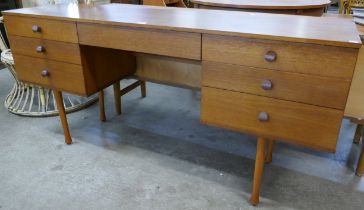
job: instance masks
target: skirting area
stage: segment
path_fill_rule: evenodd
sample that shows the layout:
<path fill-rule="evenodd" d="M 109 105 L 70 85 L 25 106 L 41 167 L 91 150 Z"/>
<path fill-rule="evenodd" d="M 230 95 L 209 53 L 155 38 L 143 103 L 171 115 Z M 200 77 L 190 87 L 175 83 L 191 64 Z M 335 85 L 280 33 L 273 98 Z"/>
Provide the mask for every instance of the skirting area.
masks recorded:
<path fill-rule="evenodd" d="M 0 209 L 152 209 L 255 209 L 248 201 L 251 192 L 256 142 L 254 136 L 243 135 L 221 129 L 200 125 L 199 120 L 199 92 L 147 83 L 147 98 L 141 99 L 139 90 L 122 97 L 122 116 L 115 115 L 113 99 L 111 88 L 106 91 L 106 111 L 107 119 L 105 123 L 99 121 L 97 103 L 85 110 L 69 115 L 69 122 L 74 142 L 71 146 L 66 146 L 58 117 L 42 118 L 32 118 L 20 117 L 9 113 L 3 105 L 6 96 L 12 87 L 13 81 L 9 71 L 0 70 L 0 174 Z M 273 162 L 265 167 L 261 198 L 258 209 L 362 209 L 364 205 L 364 178 L 355 177 L 353 170 L 361 145 L 351 144 L 355 126 L 344 120 L 340 135 L 336 154 L 323 153 L 279 143 L 274 148 Z"/>

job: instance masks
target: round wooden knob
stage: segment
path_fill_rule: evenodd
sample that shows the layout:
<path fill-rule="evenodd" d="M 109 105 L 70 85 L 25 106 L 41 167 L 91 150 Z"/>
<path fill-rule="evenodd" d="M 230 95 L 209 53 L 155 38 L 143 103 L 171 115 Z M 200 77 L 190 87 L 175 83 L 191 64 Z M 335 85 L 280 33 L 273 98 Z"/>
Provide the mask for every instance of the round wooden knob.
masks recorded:
<path fill-rule="evenodd" d="M 40 32 L 41 30 L 40 26 L 34 25 L 32 27 L 32 31 L 35 32 Z"/>
<path fill-rule="evenodd" d="M 45 48 L 42 46 L 37 46 L 36 48 L 36 52 L 40 53 L 45 52 Z"/>
<path fill-rule="evenodd" d="M 50 74 L 48 70 L 46 69 L 42 71 L 41 74 L 42 77 L 49 77 Z"/>
<path fill-rule="evenodd" d="M 260 112 L 258 118 L 258 120 L 262 122 L 266 122 L 269 121 L 269 116 L 267 112 Z"/>
<path fill-rule="evenodd" d="M 263 80 L 261 84 L 262 89 L 267 90 L 271 90 L 273 88 L 273 84 L 271 80 Z"/>
<path fill-rule="evenodd" d="M 272 51 L 268 51 L 268 53 L 267 51 L 264 57 L 265 60 L 269 62 L 273 62 L 277 59 L 277 55 L 276 52 Z"/>

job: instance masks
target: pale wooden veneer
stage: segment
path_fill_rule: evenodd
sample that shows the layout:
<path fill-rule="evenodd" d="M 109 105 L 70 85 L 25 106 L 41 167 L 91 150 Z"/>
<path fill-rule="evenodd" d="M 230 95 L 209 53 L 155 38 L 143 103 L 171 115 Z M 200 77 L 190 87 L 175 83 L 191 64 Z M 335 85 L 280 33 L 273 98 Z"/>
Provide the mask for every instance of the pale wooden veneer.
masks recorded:
<path fill-rule="evenodd" d="M 165 31 L 150 29 L 145 29 L 126 27 L 113 27 L 96 24 L 86 24 L 80 23 L 77 25 L 80 44 L 102 47 L 131 51 L 176 57 L 182 58 L 201 60 L 201 34 L 184 32 Z"/>
<path fill-rule="evenodd" d="M 344 110 L 347 96 L 350 86 L 350 80 L 345 80 L 336 78 L 316 76 L 312 75 L 278 71 L 244 66 L 220 63 L 217 62 L 203 61 L 203 74 L 202 85 L 212 87 L 248 93 L 299 102 Z M 272 89 L 268 90 L 264 90 L 261 83 L 265 80 L 269 80 L 272 84 Z"/>
<path fill-rule="evenodd" d="M 57 90 L 61 90 L 82 95 L 86 95 L 85 82 L 82 66 L 68 63 L 47 60 L 47 59 L 36 58 L 15 54 L 14 55 L 14 60 L 16 64 L 16 68 L 17 76 L 19 80 L 28 82 L 55 89 Z M 49 72 L 49 76 L 44 77 L 41 74 L 43 70 L 47 70 Z"/>
<path fill-rule="evenodd" d="M 81 64 L 81 59 L 79 46 L 78 44 L 54 41 L 42 39 L 32 38 L 23 37 L 10 35 L 9 39 L 11 43 L 12 52 L 16 54 L 47 59 L 58 61 L 66 62 L 76 64 Z M 37 49 L 38 47 L 42 47 L 43 51 L 38 53 Z"/>
<path fill-rule="evenodd" d="M 201 121 L 207 124 L 253 134 L 274 139 L 278 139 L 292 143 L 298 144 L 325 151 L 334 152 L 336 148 L 337 139 L 341 122 L 343 111 L 299 103 L 286 101 L 265 97 L 212 88 L 202 87 L 201 108 Z M 269 116 L 269 120 L 265 122 L 258 121 L 258 117 L 260 112 L 267 112 Z"/>
<path fill-rule="evenodd" d="M 240 12 L 232 12 L 213 10 L 206 10 L 166 7 L 147 6 L 120 4 L 113 4 L 99 5 L 91 7 L 86 5 L 57 4 L 51 6 L 27 8 L 1 12 L 6 17 L 15 16 L 45 18 L 60 21 L 67 21 L 81 23 L 95 23 L 110 26 L 121 26 L 126 27 L 155 29 L 169 31 L 188 32 L 208 34 L 215 34 L 240 37 L 295 42 L 358 48 L 362 45 L 354 23 L 349 20 L 340 20 L 340 18 L 323 18 L 256 13 Z"/>
<path fill-rule="evenodd" d="M 271 69 L 309 74 L 318 75 L 351 79 L 356 61 L 358 50 L 353 48 L 349 48 L 328 46 L 296 43 L 289 42 L 248 39 L 237 37 L 232 37 L 212 35 L 204 35 L 202 41 L 202 60 L 215 61 Z M 277 55 L 276 61 L 271 62 L 265 61 L 265 54 L 269 51 L 274 51 Z"/>
<path fill-rule="evenodd" d="M 74 43 L 78 43 L 78 39 L 76 26 L 76 22 L 66 21 L 61 21 L 51 20 L 40 18 L 35 18 L 12 16 L 4 16 L 4 20 L 6 25 L 12 26 L 7 28 L 7 33 L 11 35 L 15 35 L 20 36 L 38 38 L 52 40 L 68 42 Z M 40 32 L 33 32 L 32 29 L 33 26 L 40 26 Z"/>

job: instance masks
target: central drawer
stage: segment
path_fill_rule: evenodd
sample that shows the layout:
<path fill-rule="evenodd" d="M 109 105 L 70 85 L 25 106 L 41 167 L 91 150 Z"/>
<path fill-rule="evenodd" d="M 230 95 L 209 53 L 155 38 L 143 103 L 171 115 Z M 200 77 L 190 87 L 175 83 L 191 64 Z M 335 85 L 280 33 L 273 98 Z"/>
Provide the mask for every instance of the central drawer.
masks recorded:
<path fill-rule="evenodd" d="M 83 73 L 82 65 L 78 65 L 61 62 L 46 60 L 47 59 L 36 58 L 20 55 L 14 54 L 14 60 L 16 64 L 16 71 L 18 79 L 22 81 L 32 83 L 54 89 L 56 89 L 80 95 L 86 95 L 85 84 L 85 79 Z"/>
<path fill-rule="evenodd" d="M 94 46 L 110 48 L 152 54 L 168 56 L 172 57 L 192 59 L 197 60 L 201 60 L 201 34 L 197 33 L 181 32 L 165 30 L 145 29 L 119 26 L 105 26 L 97 24 L 92 24 L 78 23 L 77 26 L 80 44 Z"/>
<path fill-rule="evenodd" d="M 278 41 L 273 41 L 235 37 L 212 35 L 204 35 L 202 39 L 202 60 L 212 61 L 256 67 L 269 69 L 324 76 L 351 79 L 356 62 L 358 49 L 341 47 L 325 46 L 321 45 L 297 43 Z"/>
<path fill-rule="evenodd" d="M 343 114 L 343 111 L 298 103 L 231 91 L 207 87 L 203 87 L 201 101 L 201 122 L 207 124 L 266 137 L 290 142 L 317 149 L 334 152 L 336 148 L 337 139 Z"/>
<path fill-rule="evenodd" d="M 202 85 L 212 87 L 248 93 L 281 99 L 299 102 L 338 109 L 344 110 L 347 97 L 350 86 L 350 80 L 347 80 L 336 78 L 294 73 L 243 66 L 206 61 L 203 61 L 203 72 Z"/>

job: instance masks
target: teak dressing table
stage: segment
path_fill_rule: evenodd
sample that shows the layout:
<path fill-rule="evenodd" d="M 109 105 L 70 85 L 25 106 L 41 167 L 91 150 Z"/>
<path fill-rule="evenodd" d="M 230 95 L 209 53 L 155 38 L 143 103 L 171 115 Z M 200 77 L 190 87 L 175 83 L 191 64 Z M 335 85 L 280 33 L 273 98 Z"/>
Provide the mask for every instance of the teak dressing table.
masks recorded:
<path fill-rule="evenodd" d="M 257 12 L 277 13 L 282 14 L 294 14 L 298 15 L 321 16 L 326 8 L 332 1 L 326 0 L 190 0 L 194 5 L 195 8 L 210 9 L 234 10 L 238 11 Z"/>
<path fill-rule="evenodd" d="M 62 91 L 88 96 L 138 71 L 148 71 L 150 60 L 155 60 L 180 64 L 184 71 L 195 77 L 195 81 L 190 82 L 189 78 L 160 78 L 165 83 L 201 88 L 201 123 L 258 135 L 253 188 L 250 201 L 255 206 L 259 201 L 259 193 L 263 171 L 267 139 L 278 139 L 290 143 L 330 152 L 334 152 L 361 41 L 353 22 L 339 19 L 252 13 L 196 9 L 187 9 L 115 4 L 92 6 L 69 4 L 5 11 L 4 18 L 14 56 L 18 76 L 20 80 L 45 86 L 54 89 L 67 145 L 72 142 L 62 102 Z M 159 80 L 157 74 L 153 80 Z"/>

